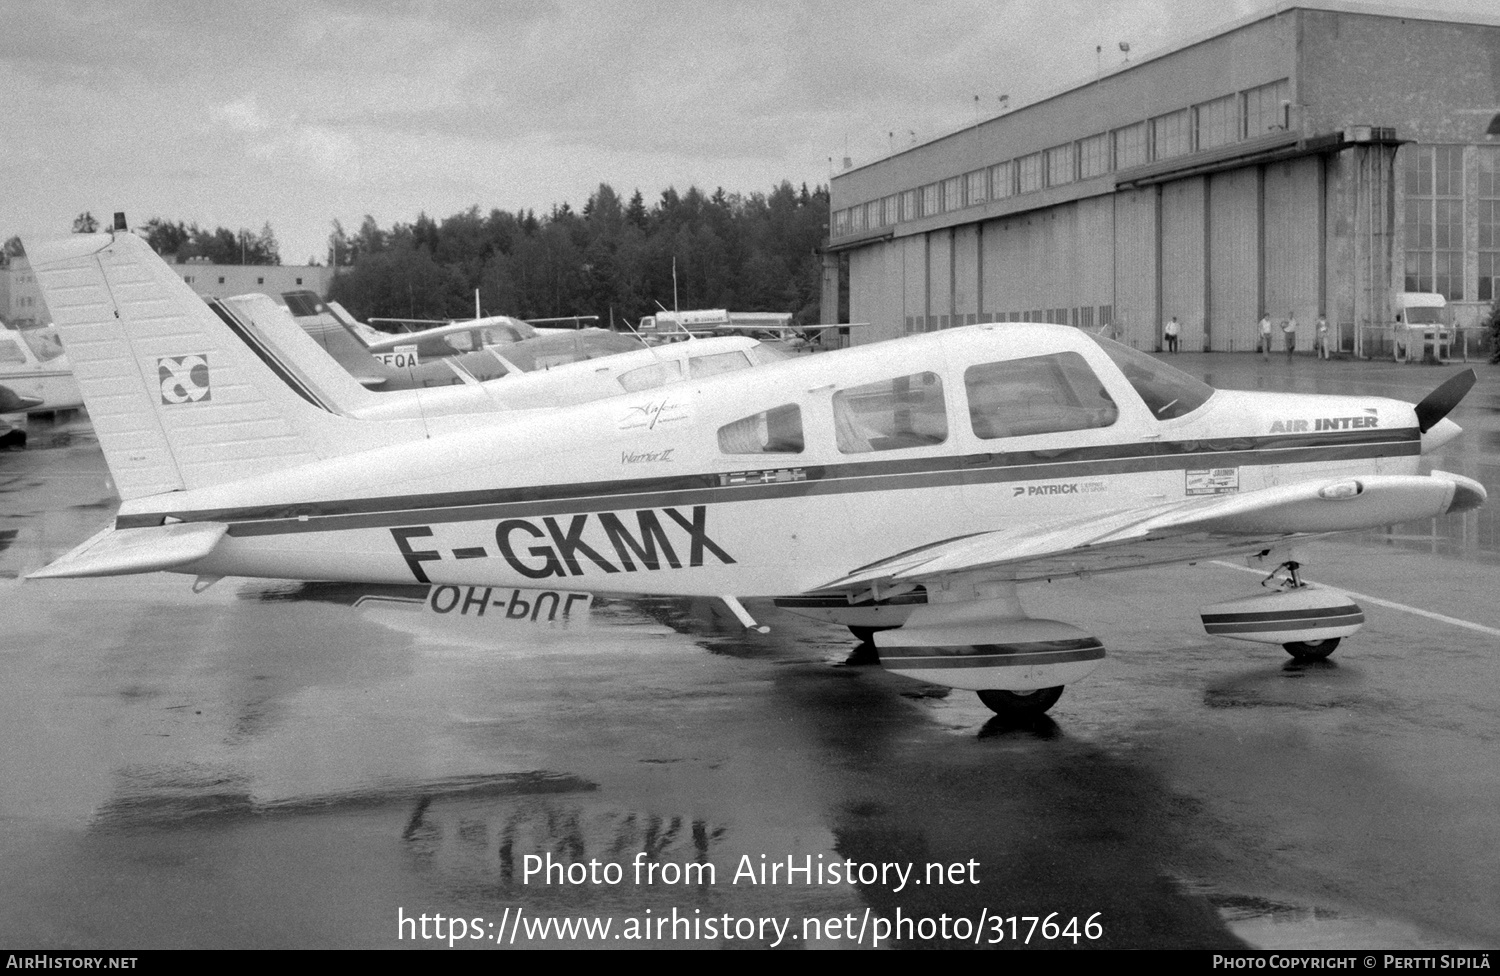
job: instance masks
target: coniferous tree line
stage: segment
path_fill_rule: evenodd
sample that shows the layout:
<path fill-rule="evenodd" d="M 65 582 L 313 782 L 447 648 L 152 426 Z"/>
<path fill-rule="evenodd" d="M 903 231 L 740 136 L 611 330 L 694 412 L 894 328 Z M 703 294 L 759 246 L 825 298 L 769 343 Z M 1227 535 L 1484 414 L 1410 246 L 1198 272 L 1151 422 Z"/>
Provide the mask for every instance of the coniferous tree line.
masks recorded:
<path fill-rule="evenodd" d="M 825 187 L 796 189 L 786 181 L 767 194 L 728 194 L 721 188 L 708 196 L 694 186 L 682 194 L 668 188 L 649 209 L 638 189 L 627 203 L 608 184 L 601 184 L 578 213 L 565 202 L 541 217 L 531 210 L 512 213 L 494 208 L 484 215 L 477 206 L 439 221 L 426 215 L 383 229 L 369 215 L 352 235 L 335 220 L 328 260 L 339 269 L 328 295 L 358 317 L 448 318 L 472 316 L 476 288 L 484 314 L 506 314 L 526 319 L 598 314 L 602 325 L 630 323 L 674 303 L 673 274 L 675 260 L 677 307 L 792 312 L 799 323 L 818 322 L 822 280 L 821 257 L 815 252 L 827 231 L 828 195 Z"/>

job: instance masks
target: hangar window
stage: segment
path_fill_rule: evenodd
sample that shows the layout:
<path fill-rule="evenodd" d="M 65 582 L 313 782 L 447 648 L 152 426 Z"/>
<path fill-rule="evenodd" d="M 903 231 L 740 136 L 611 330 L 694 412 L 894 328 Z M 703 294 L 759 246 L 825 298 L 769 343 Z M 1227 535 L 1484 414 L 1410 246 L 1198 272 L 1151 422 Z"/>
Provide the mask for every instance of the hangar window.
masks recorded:
<path fill-rule="evenodd" d="M 751 416 L 721 427 L 718 432 L 718 441 L 721 452 L 729 454 L 801 453 L 805 447 L 800 409 L 796 404 L 787 404 Z"/>
<path fill-rule="evenodd" d="M 912 220 L 919 216 L 917 209 L 918 199 L 918 190 L 909 190 L 900 193 L 900 219 L 906 221 Z"/>
<path fill-rule="evenodd" d="M 942 208 L 944 212 L 960 209 L 964 206 L 962 195 L 962 177 L 952 177 L 941 182 Z"/>
<path fill-rule="evenodd" d="M 947 437 L 947 425 L 941 378 L 934 372 L 923 372 L 840 390 L 832 396 L 836 441 L 840 453 L 851 454 L 924 447 L 943 443 Z"/>
<path fill-rule="evenodd" d="M 1247 90 L 1243 93 L 1244 109 L 1245 137 L 1252 138 L 1274 131 L 1283 131 L 1288 127 L 1287 108 L 1289 104 L 1289 82 L 1284 79 L 1279 81 Z"/>
<path fill-rule="evenodd" d="M 1201 150 L 1212 148 L 1236 141 L 1239 135 L 1238 98 L 1232 95 L 1197 105 L 1194 110 L 1194 149 Z"/>
<path fill-rule="evenodd" d="M 1078 145 L 1080 179 L 1087 179 L 1103 175 L 1108 172 L 1109 165 L 1108 150 L 1108 133 L 1103 133 L 1081 140 Z"/>
<path fill-rule="evenodd" d="M 1046 186 L 1056 186 L 1066 184 L 1074 181 L 1074 145 L 1070 143 L 1046 150 L 1045 154 L 1046 174 Z"/>
<path fill-rule="evenodd" d="M 1122 170 L 1141 165 L 1146 162 L 1145 122 L 1113 130 L 1112 134 L 1114 142 L 1114 170 Z"/>
<path fill-rule="evenodd" d="M 1477 156 L 1478 254 L 1478 298 L 1483 301 L 1491 301 L 1500 296 L 1500 149 L 1489 147 L 1478 147 L 1474 150 Z"/>
<path fill-rule="evenodd" d="M 1151 160 L 1167 159 L 1187 153 L 1188 147 L 1187 110 L 1182 110 L 1150 119 L 1151 150 Z"/>
<path fill-rule="evenodd" d="M 897 223 L 899 219 L 899 197 L 895 195 L 889 195 L 882 200 L 882 226 L 891 226 Z"/>
<path fill-rule="evenodd" d="M 1013 171 L 1012 163 L 1008 161 L 989 167 L 991 191 L 994 199 L 1000 199 L 1014 194 Z"/>
<path fill-rule="evenodd" d="M 1112 426 L 1118 416 L 1118 408 L 1082 356 L 1075 351 L 971 366 L 964 373 L 972 430 L 982 440 Z"/>
<path fill-rule="evenodd" d="M 1405 207 L 1404 220 L 1405 242 L 1405 291 L 1436 292 L 1451 300 L 1462 300 L 1464 296 L 1463 268 L 1464 258 L 1464 207 L 1463 146 L 1406 146 L 1399 152 L 1404 166 Z"/>
<path fill-rule="evenodd" d="M 984 202 L 988 199 L 985 170 L 976 170 L 966 175 L 966 201 L 968 205 L 973 206 Z"/>
<path fill-rule="evenodd" d="M 1018 171 L 1018 190 L 1021 194 L 1037 190 L 1042 187 L 1042 153 L 1034 153 L 1016 160 Z"/>
<path fill-rule="evenodd" d="M 940 183 L 932 183 L 921 188 L 921 216 L 933 216 L 940 212 L 939 205 Z"/>

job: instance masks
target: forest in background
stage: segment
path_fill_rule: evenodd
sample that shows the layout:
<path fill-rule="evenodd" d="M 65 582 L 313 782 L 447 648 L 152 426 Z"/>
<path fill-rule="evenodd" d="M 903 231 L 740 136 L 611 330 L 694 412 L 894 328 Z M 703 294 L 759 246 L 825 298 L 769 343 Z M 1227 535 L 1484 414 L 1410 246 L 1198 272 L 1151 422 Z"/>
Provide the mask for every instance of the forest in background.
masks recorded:
<path fill-rule="evenodd" d="M 328 294 L 358 317 L 450 318 L 472 316 L 476 288 L 483 312 L 531 319 L 597 314 L 602 325 L 631 323 L 664 307 L 790 312 L 798 325 L 819 322 L 822 274 L 820 247 L 828 227 L 828 190 L 782 183 L 766 194 L 664 190 L 649 208 L 639 190 L 626 202 L 607 184 L 600 184 L 579 212 L 563 202 L 544 215 L 473 207 L 440 220 L 422 214 L 414 221 L 383 228 L 369 215 L 352 233 L 334 220 L 327 262 L 337 269 Z M 223 264 L 280 264 L 278 245 L 269 223 L 259 232 L 204 228 L 156 216 L 137 229 L 157 252 L 173 262 L 201 259 Z M 80 214 L 73 230 L 86 233 L 99 227 L 91 214 Z M 6 253 L 24 253 L 14 238 L 5 247 Z"/>

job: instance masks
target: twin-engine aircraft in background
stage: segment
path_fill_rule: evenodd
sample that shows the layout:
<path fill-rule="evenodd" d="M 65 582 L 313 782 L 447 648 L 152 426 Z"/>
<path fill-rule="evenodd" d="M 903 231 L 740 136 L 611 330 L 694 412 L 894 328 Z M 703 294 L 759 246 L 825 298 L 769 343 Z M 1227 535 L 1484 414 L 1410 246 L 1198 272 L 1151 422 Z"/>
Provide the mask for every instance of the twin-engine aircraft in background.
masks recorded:
<path fill-rule="evenodd" d="M 1202 611 L 1210 633 L 1284 645 L 1296 656 L 1319 657 L 1360 626 L 1364 615 L 1344 594 L 1304 583 L 1291 546 L 1309 537 L 1468 510 L 1485 501 L 1482 485 L 1456 474 L 1418 474 L 1420 455 L 1459 433 L 1446 416 L 1474 380 L 1471 372 L 1454 378 L 1416 405 L 1386 398 L 1217 391 L 1147 355 L 1067 326 L 1015 323 L 970 326 L 804 357 L 556 410 L 526 412 L 456 429 L 345 418 L 302 397 L 131 234 L 76 236 L 27 249 L 74 364 L 123 503 L 112 525 L 32 578 L 171 571 L 193 575 L 719 596 L 751 627 L 740 597 L 781 597 L 785 606 L 869 632 L 885 668 L 978 693 L 1003 715 L 1040 714 L 1105 658 L 1103 642 L 1071 625 L 1026 616 L 1017 593 L 1024 583 L 1242 554 L 1279 573 L 1278 589 Z"/>

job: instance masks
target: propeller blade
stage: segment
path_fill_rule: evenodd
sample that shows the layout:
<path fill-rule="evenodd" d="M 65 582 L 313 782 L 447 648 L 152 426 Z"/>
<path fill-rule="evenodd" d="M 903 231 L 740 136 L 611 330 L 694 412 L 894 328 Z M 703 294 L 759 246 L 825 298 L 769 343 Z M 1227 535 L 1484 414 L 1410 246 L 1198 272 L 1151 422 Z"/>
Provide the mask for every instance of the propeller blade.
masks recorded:
<path fill-rule="evenodd" d="M 1420 431 L 1424 434 L 1445 417 L 1464 397 L 1477 381 L 1477 373 L 1472 367 L 1444 382 L 1415 406 Z"/>

